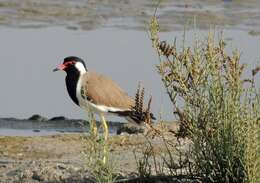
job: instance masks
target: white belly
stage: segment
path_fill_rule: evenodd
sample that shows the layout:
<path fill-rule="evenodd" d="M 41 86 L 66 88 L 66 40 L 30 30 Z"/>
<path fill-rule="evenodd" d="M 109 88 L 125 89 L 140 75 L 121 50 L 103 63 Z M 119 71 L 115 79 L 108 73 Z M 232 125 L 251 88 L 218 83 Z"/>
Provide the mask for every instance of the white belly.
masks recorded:
<path fill-rule="evenodd" d="M 102 105 L 97 105 L 85 100 L 81 97 L 81 101 L 79 101 L 79 103 L 80 107 L 86 110 L 90 110 L 94 112 L 95 113 L 109 113 L 109 111 L 113 111 L 111 109 L 111 107 L 107 107 Z M 116 109 L 115 111 L 117 111 Z"/>

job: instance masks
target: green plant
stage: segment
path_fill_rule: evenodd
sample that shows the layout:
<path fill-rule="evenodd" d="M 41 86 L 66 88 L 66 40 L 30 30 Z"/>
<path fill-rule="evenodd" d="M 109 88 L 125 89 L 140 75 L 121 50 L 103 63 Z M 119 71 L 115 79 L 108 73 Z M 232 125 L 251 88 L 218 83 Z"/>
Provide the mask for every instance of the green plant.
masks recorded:
<path fill-rule="evenodd" d="M 85 145 L 83 153 L 86 161 L 86 165 L 89 172 L 91 176 L 94 180 L 92 181 L 99 183 L 114 183 L 117 177 L 115 173 L 115 168 L 113 161 L 111 160 L 107 145 L 107 142 L 103 139 L 105 138 L 98 138 L 98 132 L 95 119 L 94 118 L 94 114 L 90 111 L 89 110 L 88 115 L 88 116 L 90 124 L 91 130 L 90 128 L 90 133 L 89 135 L 84 137 L 83 140 Z M 106 161 L 104 161 L 104 156 L 106 159 Z"/>
<path fill-rule="evenodd" d="M 259 179 L 259 156 L 260 158 L 259 137 L 260 90 L 255 87 L 255 79 L 258 69 L 254 70 L 253 75 L 251 79 L 243 79 L 242 75 L 245 65 L 239 63 L 240 57 L 239 53 L 235 50 L 230 56 L 225 50 L 225 43 L 222 38 L 215 42 L 215 39 L 210 32 L 206 40 L 197 40 L 193 48 L 183 46 L 180 51 L 177 49 L 176 42 L 169 44 L 165 41 L 160 41 L 158 36 L 159 26 L 155 15 L 150 23 L 150 29 L 152 44 L 157 51 L 160 57 L 160 61 L 157 68 L 170 99 L 173 105 L 173 111 L 180 123 L 180 129 L 177 135 L 179 137 L 188 137 L 192 143 L 191 159 L 193 163 L 193 173 L 198 174 L 202 177 L 211 182 L 245 182 L 256 183 Z"/>

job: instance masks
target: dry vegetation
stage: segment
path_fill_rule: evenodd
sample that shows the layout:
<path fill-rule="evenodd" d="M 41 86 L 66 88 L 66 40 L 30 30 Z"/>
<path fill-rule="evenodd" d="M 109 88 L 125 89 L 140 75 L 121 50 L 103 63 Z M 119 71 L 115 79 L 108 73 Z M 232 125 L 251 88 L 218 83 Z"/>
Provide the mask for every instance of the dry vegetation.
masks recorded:
<path fill-rule="evenodd" d="M 217 42 L 210 31 L 206 40 L 197 40 L 194 47 L 183 47 L 178 51 L 176 43 L 169 44 L 165 41 L 160 41 L 158 36 L 159 26 L 156 18 L 154 16 L 150 25 L 151 38 L 153 45 L 159 55 L 160 60 L 157 68 L 170 99 L 173 105 L 173 111 L 180 123 L 180 130 L 175 134 L 179 138 L 187 138 L 191 140 L 190 162 L 192 167 L 188 173 L 190 175 L 195 175 L 208 182 L 249 182 L 256 183 L 259 179 L 260 159 L 259 134 L 260 94 L 259 88 L 255 87 L 255 82 L 259 68 L 252 70 L 252 78 L 246 79 L 241 78 L 246 65 L 240 64 L 240 55 L 236 50 L 230 56 L 225 50 L 225 42 L 221 37 Z"/>

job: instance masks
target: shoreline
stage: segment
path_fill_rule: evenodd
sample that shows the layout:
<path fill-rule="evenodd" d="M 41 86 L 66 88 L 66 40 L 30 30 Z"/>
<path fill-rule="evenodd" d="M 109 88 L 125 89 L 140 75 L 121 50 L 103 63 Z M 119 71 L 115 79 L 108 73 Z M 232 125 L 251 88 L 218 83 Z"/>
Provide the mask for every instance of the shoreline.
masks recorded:
<path fill-rule="evenodd" d="M 48 119 L 37 114 L 26 119 L 12 118 L 13 117 L 7 118 L 0 118 L 0 136 L 19 136 L 23 137 L 38 136 L 63 135 L 62 134 L 89 134 L 89 123 L 87 120 L 77 119 L 70 119 L 63 116 L 59 116 Z M 109 133 L 115 135 L 113 134 L 129 133 L 127 134 L 143 133 L 143 127 L 117 121 L 107 121 L 109 128 Z M 99 133 L 102 133 L 101 122 L 96 120 L 97 127 L 99 128 Z"/>

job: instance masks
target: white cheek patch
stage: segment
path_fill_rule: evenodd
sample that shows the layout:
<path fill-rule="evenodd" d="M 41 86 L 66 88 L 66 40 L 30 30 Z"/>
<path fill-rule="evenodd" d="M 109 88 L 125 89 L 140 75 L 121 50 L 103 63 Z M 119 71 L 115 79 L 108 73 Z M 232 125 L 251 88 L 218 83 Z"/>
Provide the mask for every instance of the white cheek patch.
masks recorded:
<path fill-rule="evenodd" d="M 82 74 L 86 73 L 86 70 L 84 66 L 81 62 L 77 62 L 75 65 L 75 66 L 79 71 L 81 74 Z"/>

